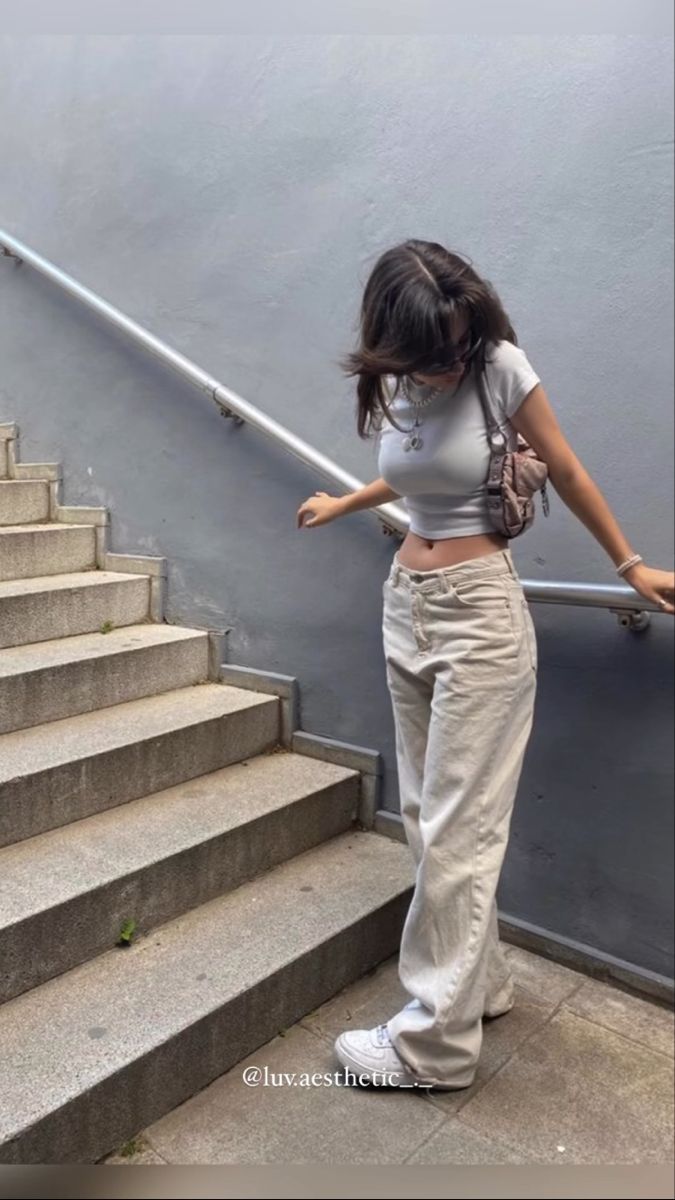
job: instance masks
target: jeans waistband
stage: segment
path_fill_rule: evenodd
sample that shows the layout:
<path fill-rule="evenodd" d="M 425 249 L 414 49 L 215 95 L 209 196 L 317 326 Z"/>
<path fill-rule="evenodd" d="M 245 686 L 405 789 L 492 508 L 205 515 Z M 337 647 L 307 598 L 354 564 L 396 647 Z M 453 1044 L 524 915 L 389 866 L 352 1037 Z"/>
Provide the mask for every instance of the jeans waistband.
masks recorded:
<path fill-rule="evenodd" d="M 417 571 L 400 563 L 398 557 L 398 550 L 394 555 L 389 574 L 390 581 L 395 586 L 401 583 L 412 590 L 428 591 L 447 586 L 449 591 L 452 584 L 464 579 L 481 578 L 507 575 L 517 580 L 519 579 L 512 556 L 512 550 L 508 547 L 447 566 L 434 568 L 429 570 Z"/>

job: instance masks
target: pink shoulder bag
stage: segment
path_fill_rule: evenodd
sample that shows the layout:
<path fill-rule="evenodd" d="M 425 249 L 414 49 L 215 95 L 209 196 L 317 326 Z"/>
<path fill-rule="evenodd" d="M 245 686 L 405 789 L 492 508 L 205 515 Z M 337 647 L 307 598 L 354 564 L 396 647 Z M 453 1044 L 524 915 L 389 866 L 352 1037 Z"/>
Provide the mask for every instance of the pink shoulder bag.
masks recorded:
<path fill-rule="evenodd" d="M 539 490 L 542 497 L 542 508 L 545 516 L 549 515 L 549 503 L 546 488 L 549 468 L 520 433 L 512 428 L 511 447 L 497 415 L 487 373 L 479 370 L 478 375 L 480 396 L 488 432 L 491 454 L 487 484 L 489 517 L 494 527 L 503 537 L 512 538 L 524 533 L 533 523 L 535 516 L 534 493 Z"/>

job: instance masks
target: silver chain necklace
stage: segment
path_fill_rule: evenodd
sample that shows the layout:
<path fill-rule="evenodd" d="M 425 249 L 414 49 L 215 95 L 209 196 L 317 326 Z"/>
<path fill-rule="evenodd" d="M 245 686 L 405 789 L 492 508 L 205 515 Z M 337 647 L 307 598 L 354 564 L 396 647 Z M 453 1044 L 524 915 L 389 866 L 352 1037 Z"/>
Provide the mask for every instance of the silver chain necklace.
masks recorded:
<path fill-rule="evenodd" d="M 414 398 L 408 387 L 407 379 L 404 375 L 401 379 L 401 385 L 404 396 L 414 408 L 422 409 L 427 407 L 444 388 L 438 387 L 430 387 L 428 394 L 423 398 Z M 421 426 L 422 422 L 416 413 L 414 425 L 407 432 L 402 444 L 405 451 L 422 449 L 424 443 L 422 438 L 417 431 Z"/>

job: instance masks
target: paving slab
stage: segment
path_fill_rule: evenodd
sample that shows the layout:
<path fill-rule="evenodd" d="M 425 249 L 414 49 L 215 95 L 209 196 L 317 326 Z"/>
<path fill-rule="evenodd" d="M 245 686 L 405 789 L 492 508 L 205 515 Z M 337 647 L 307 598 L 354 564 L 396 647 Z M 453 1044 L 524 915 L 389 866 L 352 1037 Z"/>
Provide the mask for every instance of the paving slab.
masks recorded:
<path fill-rule="evenodd" d="M 673 1160 L 673 1063 L 667 1056 L 656 1053 L 563 1008 L 546 1025 L 525 1043 L 462 1110 L 460 1117 L 474 1132 L 528 1153 L 541 1162 L 602 1164 L 665 1163 Z"/>
<path fill-rule="evenodd" d="M 285 1072 L 341 1072 L 333 1051 L 333 1037 L 343 1028 L 372 1027 L 405 999 L 395 955 L 303 1017 L 300 1022 L 143 1132 L 144 1144 L 169 1163 L 362 1163 L 449 1164 L 584 1163 L 589 1164 L 668 1163 L 672 1158 L 673 1116 L 672 1062 L 668 1055 L 635 1041 L 636 1034 L 664 1046 L 669 1014 L 655 1005 L 520 948 L 506 946 L 516 980 L 516 1005 L 510 1013 L 484 1024 L 483 1054 L 477 1080 L 471 1088 L 450 1092 L 327 1086 L 301 1087 L 287 1084 L 247 1087 L 242 1076 L 244 1066 L 265 1067 L 278 1079 Z M 611 1027 L 625 1022 L 635 1016 L 630 1039 Z"/>

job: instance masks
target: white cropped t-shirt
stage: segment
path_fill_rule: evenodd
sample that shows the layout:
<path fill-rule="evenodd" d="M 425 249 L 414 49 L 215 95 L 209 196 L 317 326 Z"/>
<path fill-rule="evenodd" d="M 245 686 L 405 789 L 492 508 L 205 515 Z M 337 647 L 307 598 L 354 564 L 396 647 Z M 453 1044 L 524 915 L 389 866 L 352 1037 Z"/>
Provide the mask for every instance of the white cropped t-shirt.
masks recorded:
<path fill-rule="evenodd" d="M 382 426 L 376 434 L 376 450 L 379 476 L 401 497 L 410 517 L 410 531 L 430 540 L 495 532 L 488 515 L 486 486 L 489 468 L 490 450 L 481 402 L 472 370 L 460 383 L 438 394 L 431 403 L 420 409 L 413 408 L 400 390 L 389 406 L 395 420 L 406 430 L 411 429 L 418 411 L 422 422 L 419 433 L 423 441 L 421 449 L 403 450 L 404 433 L 400 433 L 382 413 Z M 504 429 L 512 444 L 514 432 L 509 419 L 540 379 L 521 348 L 504 339 L 488 345 L 486 352 L 486 368 L 494 402 L 504 419 Z M 395 377 L 389 376 L 385 378 L 388 394 L 392 398 L 396 385 Z"/>

